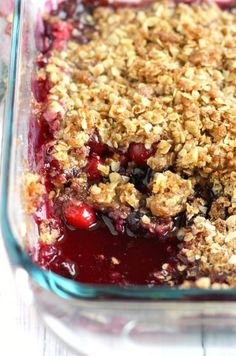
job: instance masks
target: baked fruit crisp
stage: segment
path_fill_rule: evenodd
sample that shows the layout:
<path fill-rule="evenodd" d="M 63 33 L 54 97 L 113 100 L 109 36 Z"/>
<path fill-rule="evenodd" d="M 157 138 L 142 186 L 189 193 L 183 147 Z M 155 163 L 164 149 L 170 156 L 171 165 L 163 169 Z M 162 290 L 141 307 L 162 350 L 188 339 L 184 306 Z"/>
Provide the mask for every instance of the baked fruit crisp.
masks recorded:
<path fill-rule="evenodd" d="M 41 266 L 69 278 L 86 283 L 132 285 L 137 284 L 209 288 L 228 288 L 236 286 L 236 56 L 236 13 L 232 10 L 224 10 L 215 4 L 172 4 L 157 2 L 140 7 L 99 6 L 94 6 L 88 1 L 85 7 L 75 1 L 60 3 L 58 8 L 45 15 L 36 79 L 33 85 L 33 103 L 34 113 L 29 134 L 30 148 L 29 153 L 35 168 L 26 177 L 25 191 L 27 207 L 39 226 L 39 248 L 32 253 L 33 260 Z"/>

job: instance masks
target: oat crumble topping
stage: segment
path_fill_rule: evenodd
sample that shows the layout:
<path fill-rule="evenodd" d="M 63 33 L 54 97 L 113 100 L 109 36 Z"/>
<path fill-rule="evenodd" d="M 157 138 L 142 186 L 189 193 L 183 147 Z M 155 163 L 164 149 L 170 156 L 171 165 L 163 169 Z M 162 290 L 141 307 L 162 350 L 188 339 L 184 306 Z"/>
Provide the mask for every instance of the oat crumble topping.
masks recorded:
<path fill-rule="evenodd" d="M 198 288 L 224 288 L 236 285 L 236 180 L 236 24 L 236 13 L 221 10 L 215 4 L 169 5 L 159 2 L 143 9 L 120 8 L 116 9 L 97 7 L 86 19 L 95 30 L 88 33 L 88 43 L 82 44 L 72 38 L 62 50 L 53 49 L 46 65 L 38 71 L 38 80 L 48 80 L 51 86 L 46 101 L 33 103 L 39 119 L 46 121 L 54 137 L 50 144 L 50 158 L 56 160 L 61 175 L 50 173 L 54 185 L 52 197 L 63 203 L 71 197 L 81 199 L 98 212 L 123 221 L 132 213 L 139 211 L 142 229 L 156 232 L 160 222 L 171 229 L 175 217 L 184 215 L 185 225 L 179 228 L 178 235 L 182 248 L 179 253 L 178 271 L 185 274 L 185 281 L 182 287 L 190 286 L 195 279 Z M 141 189 L 131 177 L 136 166 L 135 159 L 129 160 L 126 169 L 122 168 L 121 158 L 128 154 L 131 158 L 130 147 L 134 144 L 142 144 L 147 153 L 145 169 L 151 173 L 145 189 Z M 110 154 L 96 161 L 99 178 L 95 182 L 87 169 L 91 152 L 89 142 L 94 134 L 108 147 Z M 38 192 L 44 192 L 33 174 L 27 184 L 27 193 L 34 207 Z M 163 264 L 162 270 L 155 275 L 169 285 L 175 285 L 174 277 L 168 264 Z M 50 241 L 50 223 L 43 222 L 41 239 Z M 53 23 L 56 19 L 50 16 L 46 21 Z M 118 260 L 114 257 L 113 264 L 119 264 Z M 55 232 L 51 240 L 59 236 Z"/>
<path fill-rule="evenodd" d="M 35 212 L 40 206 L 42 202 L 43 196 L 45 193 L 44 181 L 43 183 L 40 175 L 31 173 L 28 173 L 23 177 L 24 181 L 23 187 L 24 187 L 23 193 L 25 204 L 25 208 L 27 212 L 27 213 L 31 214 Z"/>
<path fill-rule="evenodd" d="M 193 193 L 190 180 L 183 179 L 177 174 L 175 174 L 169 171 L 162 173 L 155 173 L 152 183 L 152 194 L 147 200 L 147 205 L 150 209 L 153 215 L 162 217 L 166 217 L 175 216 L 185 210 L 187 200 Z"/>

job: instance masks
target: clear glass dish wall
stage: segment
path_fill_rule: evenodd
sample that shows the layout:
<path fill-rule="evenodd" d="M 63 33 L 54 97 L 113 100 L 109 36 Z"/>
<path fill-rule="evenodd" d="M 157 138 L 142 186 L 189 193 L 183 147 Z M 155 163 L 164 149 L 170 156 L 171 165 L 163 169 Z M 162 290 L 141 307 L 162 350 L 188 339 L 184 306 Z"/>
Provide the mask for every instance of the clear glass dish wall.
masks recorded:
<path fill-rule="evenodd" d="M 190 333 L 197 328 L 204 328 L 231 329 L 236 323 L 236 311 L 234 311 L 236 295 L 236 290 L 218 291 L 194 289 L 188 290 L 181 290 L 164 287 L 156 287 L 151 289 L 147 287 L 122 288 L 115 286 L 94 286 L 76 283 L 47 271 L 42 270 L 32 263 L 24 251 L 24 246 L 26 239 L 33 247 L 37 240 L 37 228 L 31 218 L 24 213 L 24 203 L 22 199 L 21 188 L 22 177 L 25 171 L 29 168 L 27 163 L 28 153 L 28 136 L 29 122 L 31 115 L 31 82 L 35 67 L 36 49 L 36 28 L 38 33 L 42 27 L 39 15 L 49 7 L 49 1 L 16 0 L 12 36 L 12 45 L 4 125 L 2 162 L 1 207 L 1 219 L 2 231 L 9 256 L 19 284 L 33 294 L 34 301 L 41 315 L 46 322 L 64 341 L 72 346 L 77 350 L 93 356 L 101 346 L 104 355 L 112 353 L 119 355 L 123 352 L 142 350 L 148 351 L 150 356 L 156 354 L 156 345 L 165 342 L 165 337 L 177 332 Z M 57 2 L 50 2 L 51 7 Z"/>

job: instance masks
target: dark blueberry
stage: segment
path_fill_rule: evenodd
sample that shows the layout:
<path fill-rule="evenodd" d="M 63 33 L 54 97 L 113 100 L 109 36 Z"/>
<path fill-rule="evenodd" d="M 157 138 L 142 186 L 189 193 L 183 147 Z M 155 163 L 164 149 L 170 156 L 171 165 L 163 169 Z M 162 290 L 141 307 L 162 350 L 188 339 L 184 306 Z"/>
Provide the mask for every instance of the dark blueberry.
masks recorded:
<path fill-rule="evenodd" d="M 146 233 L 145 229 L 142 227 L 141 222 L 141 218 L 142 216 L 140 212 L 138 211 L 132 211 L 128 216 L 126 222 L 126 231 L 129 236 L 134 236 L 136 235 L 143 236 L 145 232 Z"/>
<path fill-rule="evenodd" d="M 140 223 L 140 221 L 141 217 L 139 212 L 132 212 L 132 213 L 128 215 L 127 220 L 127 226 L 132 232 L 137 233 L 139 229 Z"/>
<path fill-rule="evenodd" d="M 103 214 L 100 215 L 100 216 L 102 220 L 107 227 L 111 233 L 112 235 L 117 236 L 118 234 L 118 232 L 116 230 L 112 219 L 107 216 Z"/>
<path fill-rule="evenodd" d="M 216 197 L 212 190 L 212 186 L 205 180 L 195 185 L 195 193 L 196 197 L 200 197 L 206 201 L 207 205 L 207 215 L 209 214 L 211 207 L 212 204 Z"/>
<path fill-rule="evenodd" d="M 174 226 L 177 228 L 185 227 L 186 225 L 186 215 L 184 211 L 183 213 L 181 213 L 173 218 Z"/>
<path fill-rule="evenodd" d="M 183 179 L 189 179 L 189 177 L 186 173 L 182 172 L 180 173 L 182 174 L 180 174 Z M 173 173 L 176 173 L 174 170 Z"/>
<path fill-rule="evenodd" d="M 121 166 L 118 172 L 119 174 L 123 176 L 127 176 L 127 172 L 126 168 L 122 167 Z"/>
<path fill-rule="evenodd" d="M 72 175 L 73 177 L 77 177 L 80 171 L 80 169 L 76 167 L 72 168 Z"/>
<path fill-rule="evenodd" d="M 135 237 L 136 236 L 130 229 L 126 227 L 125 230 L 126 234 L 130 237 Z"/>
<path fill-rule="evenodd" d="M 151 168 L 142 167 L 135 167 L 131 173 L 130 176 L 130 182 L 134 184 L 135 188 L 139 190 L 139 191 L 143 193 L 147 193 L 148 191 L 148 185 L 150 182 L 152 176 L 152 172 L 153 172 Z"/>
<path fill-rule="evenodd" d="M 200 197 L 203 198 L 210 206 L 215 199 L 215 196 L 212 190 L 212 186 L 207 182 L 204 181 L 195 185 L 195 192 L 197 197 Z"/>
<path fill-rule="evenodd" d="M 101 178 L 101 182 L 105 184 L 110 182 L 109 177 L 105 176 L 104 176 L 102 177 Z"/>
<path fill-rule="evenodd" d="M 172 223 L 169 225 L 170 227 L 167 234 L 170 237 L 176 236 L 177 233 L 180 228 L 185 227 L 186 227 L 187 223 L 186 222 L 186 216 L 185 212 L 184 212 L 172 218 Z"/>

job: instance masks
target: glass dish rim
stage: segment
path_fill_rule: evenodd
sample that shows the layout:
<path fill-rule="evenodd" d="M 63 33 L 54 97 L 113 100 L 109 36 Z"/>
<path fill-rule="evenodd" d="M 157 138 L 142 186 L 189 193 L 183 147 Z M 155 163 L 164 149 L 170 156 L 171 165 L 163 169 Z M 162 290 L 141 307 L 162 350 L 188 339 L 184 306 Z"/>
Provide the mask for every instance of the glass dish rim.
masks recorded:
<path fill-rule="evenodd" d="M 11 261 L 14 266 L 20 266 L 25 269 L 35 282 L 43 288 L 51 291 L 57 295 L 64 298 L 88 299 L 101 298 L 113 298 L 149 301 L 147 300 L 176 301 L 182 301 L 207 300 L 213 301 L 222 299 L 227 300 L 236 300 L 236 289 L 221 290 L 201 289 L 192 288 L 186 289 L 164 286 L 156 286 L 151 288 L 147 286 L 136 286 L 94 285 L 76 282 L 39 267 L 31 261 L 30 257 L 22 249 L 14 236 L 8 214 L 8 200 L 10 169 L 10 161 L 12 145 L 12 127 L 14 116 L 15 87 L 20 41 L 20 28 L 21 20 L 22 0 L 15 0 L 15 4 L 12 29 L 11 49 L 9 70 L 8 77 L 8 85 L 5 106 L 3 130 L 2 147 L 1 176 L 1 203 L 0 207 L 1 229 L 5 244 L 7 250 Z"/>

